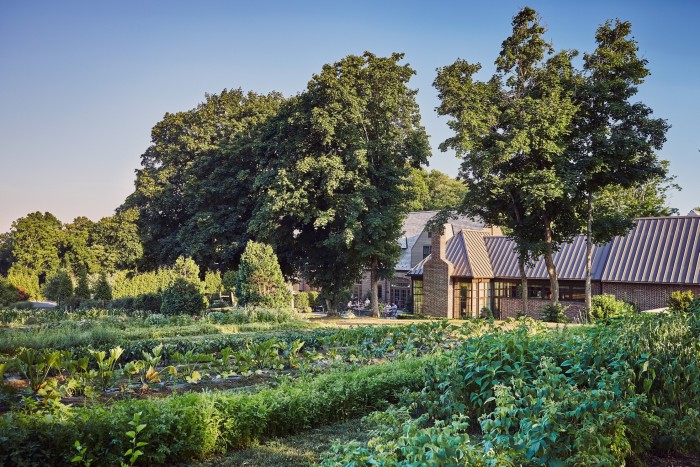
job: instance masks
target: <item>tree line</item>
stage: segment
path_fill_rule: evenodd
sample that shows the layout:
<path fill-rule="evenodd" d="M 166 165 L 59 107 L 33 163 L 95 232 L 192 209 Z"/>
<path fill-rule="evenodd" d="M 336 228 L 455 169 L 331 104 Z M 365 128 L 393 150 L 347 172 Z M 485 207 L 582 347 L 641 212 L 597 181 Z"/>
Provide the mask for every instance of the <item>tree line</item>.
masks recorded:
<path fill-rule="evenodd" d="M 425 171 L 431 153 L 410 80 L 415 73 L 399 53 L 382 58 L 368 52 L 325 65 L 299 94 L 287 98 L 276 92 L 262 94 L 235 89 L 206 95 L 203 103 L 188 111 L 167 114 L 152 128 L 151 141 L 136 172 L 135 189 L 114 215 L 95 223 L 81 217 L 64 226 L 51 214 L 32 213 L 14 223 L 11 231 L 0 238 L 0 273 L 11 275 L 34 273 L 40 283 L 61 267 L 74 272 L 152 271 L 189 256 L 205 271 L 235 271 L 250 240 L 272 244 L 285 277 L 304 276 L 311 284 L 322 288 L 332 309 L 339 304 L 344 292 L 367 270 L 371 271 L 373 309 L 378 312 L 377 280 L 391 276 L 401 251 L 397 242 L 407 210 L 442 209 L 438 224 L 454 211 L 502 226 L 516 242 L 526 291 L 525 265 L 543 255 L 550 273 L 553 304 L 558 302 L 557 276 L 552 257 L 558 245 L 585 231 L 591 242 L 602 242 L 629 229 L 634 216 L 671 214 L 665 204 L 667 191 L 675 187 L 666 162 L 658 160 L 655 153 L 664 143 L 668 123 L 652 116 L 651 108 L 631 100 L 649 72 L 646 61 L 638 57 L 629 22 L 606 22 L 596 33 L 597 49 L 584 57 L 582 70 L 572 64 L 577 51 L 556 51 L 543 37 L 545 31 L 535 10 L 524 8 L 513 18 L 513 34 L 503 42 L 494 74 L 484 81 L 476 78 L 482 66 L 461 59 L 438 70 L 434 85 L 439 94 L 438 115 L 447 116 L 454 135 L 440 145 L 441 150 L 453 149 L 462 160 L 458 181 L 436 171 Z"/>

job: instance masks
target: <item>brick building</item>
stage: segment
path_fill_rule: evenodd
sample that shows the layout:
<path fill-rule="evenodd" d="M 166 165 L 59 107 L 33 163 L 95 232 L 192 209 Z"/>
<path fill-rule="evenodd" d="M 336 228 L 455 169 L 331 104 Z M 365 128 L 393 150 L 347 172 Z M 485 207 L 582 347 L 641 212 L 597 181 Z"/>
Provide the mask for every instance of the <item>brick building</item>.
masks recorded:
<path fill-rule="evenodd" d="M 522 309 L 522 290 L 517 256 L 514 251 L 514 243 L 506 237 L 480 229 L 464 228 L 458 231 L 431 238 L 431 254 L 410 269 L 407 275 L 411 278 L 414 311 L 447 318 L 477 317 L 487 308 L 502 318 L 516 316 Z M 606 245 L 594 245 L 591 270 L 593 294 L 610 293 L 621 299 L 635 304 L 642 310 L 664 307 L 672 291 L 688 290 L 700 295 L 700 215 L 637 219 L 634 228 L 625 236 L 617 237 Z M 582 235 L 562 245 L 553 258 L 559 276 L 560 302 L 567 307 L 567 316 L 574 321 L 579 321 L 584 311 L 585 262 L 586 240 Z M 532 316 L 539 316 L 539 310 L 549 303 L 550 284 L 544 261 L 541 257 L 537 262 L 527 267 L 529 307 Z"/>
<path fill-rule="evenodd" d="M 394 277 L 390 279 L 380 279 L 378 285 L 378 294 L 380 303 L 394 303 L 401 309 L 410 309 L 412 305 L 411 282 L 407 274 L 410 269 L 423 260 L 431 253 L 432 243 L 431 233 L 426 230 L 426 223 L 439 212 L 437 211 L 408 212 L 403 227 L 403 234 L 398 240 L 402 253 L 395 267 Z M 462 230 L 475 231 L 482 231 L 491 235 L 500 235 L 502 231 L 498 227 L 485 226 L 483 222 L 467 218 L 459 217 L 444 225 L 444 238 L 450 238 Z M 362 301 L 369 296 L 370 286 L 370 277 L 367 270 L 360 281 L 352 287 L 353 300 Z"/>

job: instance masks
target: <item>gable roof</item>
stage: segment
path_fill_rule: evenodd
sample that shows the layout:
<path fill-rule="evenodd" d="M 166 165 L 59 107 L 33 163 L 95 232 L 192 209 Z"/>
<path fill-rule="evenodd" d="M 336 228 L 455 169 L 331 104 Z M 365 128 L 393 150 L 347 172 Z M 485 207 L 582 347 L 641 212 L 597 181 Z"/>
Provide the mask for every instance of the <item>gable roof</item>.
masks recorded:
<path fill-rule="evenodd" d="M 403 271 L 409 270 L 412 266 L 411 261 L 411 251 L 424 230 L 429 220 L 436 215 L 439 211 L 422 211 L 418 212 L 409 212 L 406 217 L 403 227 L 403 235 L 397 240 L 402 249 L 401 255 L 395 267 L 396 270 Z M 480 221 L 464 217 L 460 217 L 449 221 L 449 225 L 452 230 L 453 235 L 466 225 L 473 229 L 484 229 L 484 223 Z"/>
<path fill-rule="evenodd" d="M 674 216 L 672 217 L 648 218 L 638 219 L 634 228 L 625 237 L 617 237 L 613 240 L 610 255 L 602 275 L 603 280 L 609 282 L 631 282 L 681 284 L 700 284 L 700 216 Z"/>

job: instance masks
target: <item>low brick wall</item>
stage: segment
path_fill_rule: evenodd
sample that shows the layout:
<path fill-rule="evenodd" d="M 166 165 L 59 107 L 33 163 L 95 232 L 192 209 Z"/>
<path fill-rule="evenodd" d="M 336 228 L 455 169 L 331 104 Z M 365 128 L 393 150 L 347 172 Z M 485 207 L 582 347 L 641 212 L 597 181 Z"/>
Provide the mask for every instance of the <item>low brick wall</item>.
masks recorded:
<path fill-rule="evenodd" d="M 613 283 L 603 282 L 602 287 L 603 293 L 615 295 L 617 299 L 636 304 L 641 311 L 665 307 L 667 306 L 667 302 L 672 293 L 676 291 L 690 291 L 696 295 L 700 294 L 700 286 L 694 285 L 645 284 L 639 283 Z"/>
<path fill-rule="evenodd" d="M 522 299 L 516 298 L 500 298 L 500 319 L 516 318 L 523 309 L 523 304 Z M 565 308 L 565 314 L 570 321 L 576 323 L 581 322 L 581 317 L 584 316 L 585 302 L 569 301 L 559 301 Z M 552 302 L 546 299 L 529 298 L 528 303 L 529 311 L 528 316 L 537 319 L 541 319 L 542 310 Z"/>

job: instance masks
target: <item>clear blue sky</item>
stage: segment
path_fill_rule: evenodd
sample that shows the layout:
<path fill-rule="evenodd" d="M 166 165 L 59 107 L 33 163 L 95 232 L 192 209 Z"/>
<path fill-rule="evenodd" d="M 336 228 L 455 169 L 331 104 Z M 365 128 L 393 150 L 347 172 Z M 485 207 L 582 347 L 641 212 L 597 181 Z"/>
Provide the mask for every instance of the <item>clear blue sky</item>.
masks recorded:
<path fill-rule="evenodd" d="M 684 213 L 700 203 L 700 126 L 700 27 L 700 2 L 590 1 L 409 2 L 354 1 L 350 2 L 116 1 L 25 2 L 5 0 L 0 3 L 0 232 L 8 231 L 12 220 L 33 211 L 50 211 L 66 223 L 81 214 L 95 220 L 111 214 L 133 188 L 134 172 L 150 139 L 150 129 L 165 113 L 190 109 L 203 100 L 204 94 L 239 87 L 260 92 L 276 90 L 288 96 L 303 90 L 314 71 L 349 54 L 403 52 L 418 74 L 410 84 L 419 90 L 419 104 L 435 152 L 429 166 L 456 176 L 459 161 L 452 155 L 438 152 L 437 145 L 450 134 L 443 120 L 435 116 L 436 94 L 432 86 L 436 68 L 453 62 L 458 57 L 481 62 L 489 74 L 503 39 L 509 34 L 511 17 L 525 4 L 537 8 L 549 30 L 547 35 L 557 49 L 593 50 L 595 28 L 607 19 L 618 18 L 631 21 L 643 57 L 647 58 L 652 74 L 640 90 L 639 98 L 672 124 L 662 157 L 671 160 L 671 169 L 684 191 L 674 194 L 670 203 Z"/>

